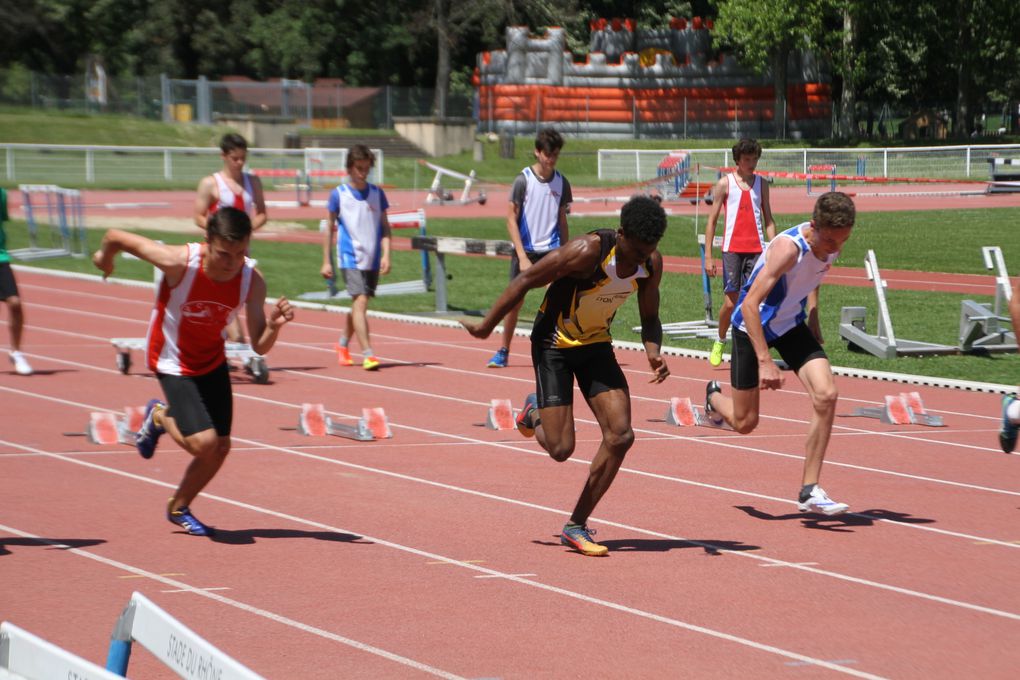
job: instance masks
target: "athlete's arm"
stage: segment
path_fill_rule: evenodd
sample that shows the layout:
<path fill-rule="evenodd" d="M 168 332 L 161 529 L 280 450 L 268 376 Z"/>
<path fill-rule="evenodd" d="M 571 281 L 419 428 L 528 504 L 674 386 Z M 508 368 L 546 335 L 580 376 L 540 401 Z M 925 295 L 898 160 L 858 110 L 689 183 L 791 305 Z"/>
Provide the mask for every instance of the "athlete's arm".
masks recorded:
<path fill-rule="evenodd" d="M 774 240 L 776 233 L 776 225 L 771 211 L 770 202 L 770 183 L 762 176 L 761 196 L 762 210 L 762 217 L 767 241 Z"/>
<path fill-rule="evenodd" d="M 381 217 L 382 236 L 380 246 L 381 250 L 380 261 L 380 274 L 384 275 L 389 273 L 391 266 L 390 252 L 391 250 L 391 236 L 392 232 L 385 209 Z"/>
<path fill-rule="evenodd" d="M 194 209 L 194 221 L 197 226 L 204 231 L 206 231 L 209 208 L 216 199 L 216 183 L 212 175 L 203 178 L 198 185 Z"/>
<path fill-rule="evenodd" d="M 640 280 L 638 284 L 638 303 L 641 322 L 641 334 L 642 340 L 650 366 L 653 372 L 652 383 L 662 383 L 669 375 L 669 369 L 661 355 L 662 329 L 659 313 L 660 294 L 659 290 L 663 265 L 661 254 L 656 250 L 651 257 L 651 262 L 653 270 L 651 276 Z"/>
<path fill-rule="evenodd" d="M 283 326 L 294 318 L 294 312 L 289 302 L 285 297 L 281 297 L 271 308 L 268 320 L 265 313 L 266 291 L 265 281 L 260 272 L 256 269 L 252 274 L 251 285 L 245 309 L 249 336 L 252 340 L 251 346 L 254 351 L 261 355 L 266 354 L 275 344 L 279 331 Z"/>
<path fill-rule="evenodd" d="M 741 304 L 746 330 L 757 357 L 759 369 L 759 388 L 764 389 L 777 389 L 782 386 L 783 381 L 778 367 L 772 359 L 762 328 L 759 306 L 776 285 L 782 276 L 796 264 L 798 253 L 796 244 L 791 239 L 782 239 L 769 248 L 765 264 L 759 272 Z"/>
<path fill-rule="evenodd" d="M 710 276 L 716 276 L 717 268 L 713 255 L 713 246 L 718 218 L 727 199 L 728 193 L 728 183 L 727 176 L 723 176 L 712 190 L 712 204 L 705 226 L 704 263 L 705 272 Z"/>
<path fill-rule="evenodd" d="M 324 279 L 330 279 L 334 278 L 334 274 L 332 261 L 332 257 L 335 247 L 335 243 L 338 213 L 331 211 L 328 214 L 328 224 L 324 236 L 323 260 L 320 272 Z"/>
<path fill-rule="evenodd" d="M 261 228 L 266 224 L 268 219 L 264 196 L 264 192 L 260 178 L 254 175 L 250 175 L 250 179 L 252 188 L 252 192 L 254 215 L 251 220 L 253 232 Z"/>
<path fill-rule="evenodd" d="M 540 260 L 514 278 L 490 309 L 482 321 L 476 323 L 460 320 L 471 335 L 478 338 L 486 338 L 509 311 L 521 301 L 529 290 L 545 286 L 558 279 L 577 274 L 590 274 L 596 267 L 600 250 L 600 240 L 597 234 L 589 234 L 572 240 L 563 246 L 551 251 Z"/>
<path fill-rule="evenodd" d="M 112 229 L 104 234 L 100 247 L 94 254 L 92 259 L 95 266 L 103 272 L 104 278 L 108 277 L 114 270 L 115 255 L 120 252 L 126 252 L 153 265 L 163 271 L 167 283 L 172 286 L 180 281 L 187 263 L 187 246 L 173 246 L 159 243 L 134 233 Z"/>

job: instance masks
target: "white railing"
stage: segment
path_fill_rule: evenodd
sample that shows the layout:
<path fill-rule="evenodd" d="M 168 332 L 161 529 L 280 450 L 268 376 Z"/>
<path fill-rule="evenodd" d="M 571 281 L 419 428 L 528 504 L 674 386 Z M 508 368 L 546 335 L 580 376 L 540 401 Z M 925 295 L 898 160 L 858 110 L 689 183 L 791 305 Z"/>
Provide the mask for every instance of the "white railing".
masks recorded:
<path fill-rule="evenodd" d="M 85 145 L 45 145 L 0 143 L 0 177 L 11 183 L 54 184 L 65 186 L 85 186 L 92 184 L 137 186 L 179 183 L 197 184 L 201 178 L 221 168 L 220 149 L 205 147 L 164 147 Z M 345 170 L 348 148 L 273 149 L 249 148 L 247 157 L 249 170 L 293 170 L 311 174 Z M 382 149 L 372 149 L 377 159 L 368 181 L 382 184 L 384 175 L 384 160 Z"/>
<path fill-rule="evenodd" d="M 808 173 L 811 166 L 822 165 L 835 166 L 835 174 L 888 178 L 895 177 L 960 179 L 972 178 L 979 181 L 990 179 L 988 159 L 1005 155 L 1020 155 L 1020 144 L 1007 145 L 979 145 L 935 147 L 826 149 L 822 148 L 782 149 L 764 149 L 757 168 L 762 171 L 775 172 Z M 658 165 L 672 149 L 599 149 L 598 154 L 598 179 L 614 181 L 642 181 L 656 177 Z M 689 149 L 692 168 L 700 167 L 702 173 L 714 173 L 715 168 L 734 166 L 731 149 Z"/>

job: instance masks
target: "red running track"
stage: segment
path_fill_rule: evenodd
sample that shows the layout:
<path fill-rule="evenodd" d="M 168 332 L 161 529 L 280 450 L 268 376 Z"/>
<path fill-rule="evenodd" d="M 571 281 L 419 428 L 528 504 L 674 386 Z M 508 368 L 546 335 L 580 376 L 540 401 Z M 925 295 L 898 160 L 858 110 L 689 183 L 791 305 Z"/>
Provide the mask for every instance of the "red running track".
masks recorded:
<path fill-rule="evenodd" d="M 1020 620 L 1019 460 L 997 450 L 997 396 L 921 387 L 928 408 L 945 417 L 946 428 L 898 427 L 844 415 L 900 387 L 840 377 L 841 404 L 822 482 L 835 498 L 849 502 L 853 513 L 837 519 L 799 514 L 795 505 L 809 404 L 795 379 L 763 398 L 763 425 L 752 435 L 669 427 L 663 420 L 669 396 L 701 397 L 706 379 L 728 375 L 699 360 L 670 357 L 673 378 L 652 386 L 641 353 L 618 350 L 632 387 L 636 445 L 591 523 L 611 552 L 609 558 L 587 558 L 559 546 L 556 537 L 587 473 L 598 435 L 587 407 L 578 405 L 578 450 L 571 461 L 556 465 L 530 439 L 482 427 L 489 399 L 522 399 L 533 383 L 526 342 L 519 339 L 505 371 L 482 368 L 493 347 L 454 328 L 373 318 L 373 347 L 385 363 L 377 373 L 335 366 L 332 348 L 340 316 L 302 308 L 269 357 L 271 384 L 258 386 L 239 374 L 235 381 L 234 449 L 222 472 L 193 506 L 199 517 L 220 529 L 216 541 L 183 535 L 163 519 L 164 504 L 188 460 L 167 440 L 148 462 L 127 446 L 99 447 L 80 436 L 90 411 L 140 404 L 158 393 L 157 383 L 144 372 L 118 373 L 109 337 L 142 335 L 150 307 L 150 290 L 19 272 L 19 283 L 32 303 L 26 342 L 36 374 L 28 378 L 0 371 L 5 423 L 0 441 L 0 566 L 0 616 L 96 662 L 103 662 L 114 620 L 137 589 L 225 651 L 267 678 L 496 677 L 1008 678 L 1020 667 Z M 323 402 L 336 418 L 352 418 L 363 406 L 384 406 L 394 438 L 369 443 L 302 437 L 294 430 L 301 402 Z M 133 677 L 173 678 L 150 654 L 136 650 L 129 671 Z"/>

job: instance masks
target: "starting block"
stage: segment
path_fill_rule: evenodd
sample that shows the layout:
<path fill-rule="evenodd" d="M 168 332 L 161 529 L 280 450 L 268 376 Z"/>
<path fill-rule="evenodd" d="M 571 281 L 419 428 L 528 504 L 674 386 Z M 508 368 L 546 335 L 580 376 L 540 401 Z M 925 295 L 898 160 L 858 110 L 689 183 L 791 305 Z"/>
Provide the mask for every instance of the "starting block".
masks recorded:
<path fill-rule="evenodd" d="M 708 417 L 701 408 L 693 405 L 689 397 L 673 397 L 670 401 L 665 420 L 668 424 L 680 427 L 688 427 L 699 426 L 718 429 L 733 430 L 724 420 L 716 421 Z"/>
<path fill-rule="evenodd" d="M 919 392 L 911 392 L 885 396 L 885 406 L 873 407 L 859 407 L 850 415 L 858 417 L 878 418 L 883 423 L 900 425 L 915 424 L 933 427 L 944 427 L 943 417 L 927 413 Z"/>
<path fill-rule="evenodd" d="M 498 430 L 509 430 L 516 429 L 515 415 L 510 399 L 492 399 L 488 411 L 486 425 L 489 429 Z"/>
<path fill-rule="evenodd" d="M 252 376 L 252 380 L 259 384 L 266 384 L 269 380 L 269 368 L 264 357 L 256 353 L 249 344 L 227 341 L 225 345 L 225 353 L 227 360 L 239 364 L 245 372 Z M 147 343 L 145 338 L 112 338 L 110 341 L 117 353 L 116 358 L 116 365 L 122 374 L 129 374 L 132 364 L 132 351 L 147 352 Z"/>
<path fill-rule="evenodd" d="M 91 412 L 89 422 L 86 429 L 86 435 L 89 441 L 95 444 L 105 445 L 124 444 L 133 445 L 136 433 L 140 430 L 144 417 L 144 407 L 126 407 L 123 417 L 111 412 Z"/>
<path fill-rule="evenodd" d="M 330 416 L 326 415 L 322 404 L 303 403 L 297 430 L 304 436 L 319 436 L 332 435 L 360 441 L 374 441 L 375 439 L 392 438 L 392 434 L 383 408 L 362 408 L 362 416 L 356 425 L 349 425 L 335 422 Z"/>

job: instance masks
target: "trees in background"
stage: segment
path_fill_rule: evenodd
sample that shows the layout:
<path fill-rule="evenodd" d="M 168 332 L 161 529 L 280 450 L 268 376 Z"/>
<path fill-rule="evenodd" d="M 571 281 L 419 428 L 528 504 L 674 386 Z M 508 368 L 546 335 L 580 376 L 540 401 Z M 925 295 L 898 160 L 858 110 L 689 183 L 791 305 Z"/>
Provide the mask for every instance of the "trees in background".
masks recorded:
<path fill-rule="evenodd" d="M 16 66 L 46 73 L 77 74 L 97 55 L 110 75 L 168 75 L 187 78 L 239 74 L 257 79 L 339 77 L 351 85 L 435 86 L 437 113 L 451 87 L 466 95 L 478 52 L 505 47 L 505 25 L 524 24 L 539 32 L 552 24 L 567 29 L 569 47 L 581 58 L 588 42 L 588 20 L 599 17 L 635 17 L 643 27 L 663 26 L 672 15 L 715 16 L 715 47 L 731 50 L 748 66 L 772 74 L 776 84 L 777 123 L 785 113 L 786 58 L 792 49 L 810 48 L 829 62 L 833 78 L 834 134 L 845 138 L 857 136 L 864 116 L 869 128 L 883 103 L 909 109 L 936 107 L 946 110 L 956 135 L 967 135 L 982 125 L 981 113 L 993 106 L 1013 115 L 1020 101 L 1020 3 L 1015 0 L 917 0 L 907 3 L 860 0 L 587 0 L 471 0 L 390 0 L 372 3 L 361 0 L 232 0 L 226 3 L 190 0 L 23 0 L 0 3 L 0 67 Z"/>

